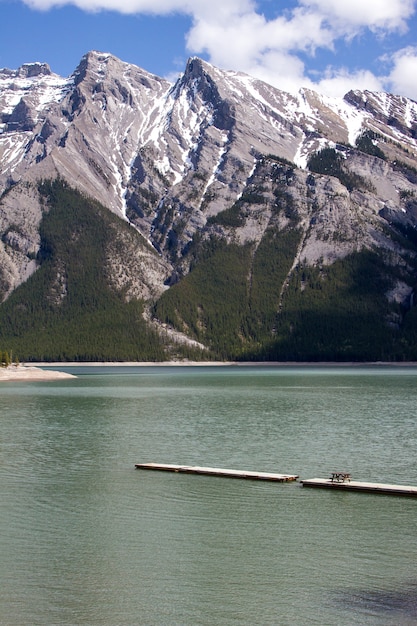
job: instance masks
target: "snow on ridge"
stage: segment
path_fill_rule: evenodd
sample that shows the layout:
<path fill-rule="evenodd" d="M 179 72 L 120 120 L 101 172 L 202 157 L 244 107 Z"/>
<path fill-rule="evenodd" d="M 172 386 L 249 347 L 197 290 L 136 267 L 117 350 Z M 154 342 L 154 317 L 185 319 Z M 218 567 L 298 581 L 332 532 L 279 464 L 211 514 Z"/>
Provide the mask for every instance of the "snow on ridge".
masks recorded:
<path fill-rule="evenodd" d="M 0 151 L 3 174 L 13 171 L 16 166 L 23 160 L 28 139 L 28 133 L 13 133 L 13 137 L 9 134 L 0 134 Z"/>
<path fill-rule="evenodd" d="M 293 160 L 296 166 L 302 169 L 306 170 L 309 158 L 312 153 L 311 146 L 310 148 L 303 139 L 299 144 L 295 155 Z M 315 151 L 318 151 L 331 145 L 334 146 L 334 143 L 323 137 L 315 139 Z"/>
<path fill-rule="evenodd" d="M 391 109 L 392 103 L 392 95 L 384 92 L 372 92 L 372 96 L 377 102 L 385 115 L 389 117 Z"/>
<path fill-rule="evenodd" d="M 366 112 L 359 110 L 342 99 L 333 98 L 327 101 L 327 106 L 336 113 L 346 126 L 348 133 L 348 143 L 355 145 L 356 140 L 361 133 L 365 120 L 370 117 Z"/>
<path fill-rule="evenodd" d="M 245 185 L 246 187 L 249 183 L 256 170 L 258 164 L 258 160 L 254 157 L 252 167 L 246 178 L 246 182 Z M 242 187 L 242 190 L 237 194 L 235 202 L 236 201 L 238 201 L 242 197 L 244 189 Z"/>
<path fill-rule="evenodd" d="M 40 75 L 32 77 L 19 77 L 0 73 L 0 107 L 3 114 L 10 114 L 22 98 L 30 98 L 34 105 L 38 114 L 47 104 L 57 103 L 61 101 L 73 83 L 73 79 L 63 78 L 55 74 L 45 75 Z"/>
<path fill-rule="evenodd" d="M 316 93 L 315 95 L 321 104 L 338 116 L 338 117 L 345 126 L 348 134 L 348 142 L 353 146 L 360 133 L 364 125 L 365 120 L 369 118 L 370 114 L 365 112 L 350 104 L 343 98 L 328 96 Z M 314 113 L 314 116 L 317 120 L 320 116 Z"/>
<path fill-rule="evenodd" d="M 210 105 L 205 105 L 200 109 L 196 111 L 193 106 L 193 101 L 188 95 L 185 90 L 182 90 L 176 103 L 177 107 L 177 114 L 176 118 L 179 128 L 179 132 L 183 142 L 178 146 L 181 152 L 181 158 L 184 164 L 185 168 L 191 169 L 193 167 L 190 156 L 198 147 L 201 136 L 201 127 L 211 110 Z"/>
<path fill-rule="evenodd" d="M 410 127 L 414 124 L 417 123 L 417 103 L 411 100 L 407 100 L 406 102 L 404 120 L 408 127 Z"/>
<path fill-rule="evenodd" d="M 216 179 L 217 175 L 219 172 L 225 156 L 228 150 L 229 138 L 229 133 L 223 132 L 221 135 L 221 143 L 219 147 L 219 152 L 214 166 L 211 174 L 205 186 L 201 196 L 201 200 L 199 208 L 202 206 L 204 199 L 206 193 L 209 188 Z"/>
<path fill-rule="evenodd" d="M 242 74 L 235 77 L 245 86 L 247 91 L 256 101 L 261 103 L 270 108 L 272 108 L 271 103 L 266 100 L 255 86 L 257 79 L 251 77 L 251 76 Z"/>
<path fill-rule="evenodd" d="M 301 116 L 307 119 L 312 119 L 316 120 L 317 116 L 311 105 L 307 99 L 305 90 L 301 90 L 296 96 L 294 101 L 292 105 L 293 106 L 289 105 L 289 110 L 292 110 L 295 120 L 299 121 Z M 311 125 L 311 130 L 314 130 L 314 125 Z"/>
<path fill-rule="evenodd" d="M 170 88 L 169 92 L 165 95 L 157 117 L 151 126 L 147 142 L 153 144 L 160 155 L 154 166 L 164 175 L 170 174 L 174 176 L 173 185 L 179 184 L 190 170 L 194 169 L 192 157 L 200 144 L 203 128 L 212 124 L 212 107 L 211 103 L 205 103 L 200 107 L 195 106 L 198 93 L 197 82 L 193 81 L 191 85 L 192 96 L 187 89 L 175 87 L 175 89 Z M 178 166 L 174 169 L 171 162 L 172 157 Z M 166 147 L 161 151 L 161 142 Z M 163 136 L 168 132 L 169 140 Z M 177 152 L 176 159 L 173 152 Z"/>
<path fill-rule="evenodd" d="M 291 95 L 247 74 L 239 73 L 233 73 L 233 80 L 226 80 L 227 84 L 238 99 L 246 98 L 248 94 L 255 102 L 257 106 L 257 112 L 266 122 L 276 125 L 278 120 L 273 119 L 268 112 L 269 111 L 278 116 L 277 119 L 285 117 L 287 121 L 293 122 L 297 118 L 295 112 L 294 107 L 288 106 L 289 102 L 295 103 L 295 99 Z M 265 97 L 261 92 L 262 87 L 269 98 Z"/>

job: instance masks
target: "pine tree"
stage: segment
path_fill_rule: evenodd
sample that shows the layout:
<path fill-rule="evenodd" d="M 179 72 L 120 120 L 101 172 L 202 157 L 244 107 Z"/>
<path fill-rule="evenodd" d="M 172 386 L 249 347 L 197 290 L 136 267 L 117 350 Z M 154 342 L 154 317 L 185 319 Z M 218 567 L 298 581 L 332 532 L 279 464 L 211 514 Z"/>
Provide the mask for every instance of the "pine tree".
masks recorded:
<path fill-rule="evenodd" d="M 1 353 L 0 351 L 1 359 L 1 366 L 3 367 L 7 367 L 9 366 L 11 362 L 11 358 L 9 353 L 6 351 L 2 351 Z"/>

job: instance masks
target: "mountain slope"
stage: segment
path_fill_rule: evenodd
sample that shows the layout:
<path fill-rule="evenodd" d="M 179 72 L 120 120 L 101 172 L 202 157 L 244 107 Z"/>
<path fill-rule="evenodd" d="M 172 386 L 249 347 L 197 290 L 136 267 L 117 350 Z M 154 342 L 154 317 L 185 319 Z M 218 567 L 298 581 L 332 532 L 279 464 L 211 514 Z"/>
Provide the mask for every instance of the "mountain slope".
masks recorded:
<path fill-rule="evenodd" d="M 118 219 L 96 202 L 85 198 L 58 179 L 52 183 L 42 183 L 38 190 L 48 209 L 40 224 L 41 247 L 38 257 L 40 268 L 29 280 L 12 293 L 0 309 L 0 325 L 2 340 L 12 344 L 16 353 L 26 360 L 34 353 L 41 359 L 65 360 L 163 359 L 165 352 L 159 336 L 148 328 L 143 318 L 143 300 L 155 295 L 152 278 L 160 274 L 166 274 L 166 265 L 148 245 L 144 243 L 136 231 Z M 138 268 L 143 281 L 140 290 L 136 274 Z"/>
<path fill-rule="evenodd" d="M 95 279 L 101 290 L 129 306 L 141 304 L 145 333 L 158 330 L 170 353 L 174 336 L 177 351 L 188 336 L 206 357 L 286 359 L 416 359 L 414 297 L 416 285 L 417 167 L 417 103 L 391 94 L 354 91 L 339 99 L 326 98 L 306 89 L 293 96 L 246 75 L 220 70 L 194 57 L 174 85 L 105 53 L 89 52 L 67 80 L 54 75 L 46 64 L 28 64 L 17 70 L 0 70 L 0 298 L 0 337 L 10 342 L 22 308 L 18 303 L 10 314 L 10 302 L 24 302 L 26 288 L 37 291 L 48 262 L 44 225 L 56 211 L 65 223 L 70 186 L 82 193 L 69 203 L 90 206 L 79 216 L 81 233 L 97 202 L 114 214 L 111 222 L 105 221 L 106 239 L 89 238 L 89 246 L 108 252 L 93 255 L 97 276 L 106 275 L 106 285 Z M 59 293 L 65 308 L 77 283 L 65 284 L 65 251 L 59 246 L 58 256 L 40 302 L 48 302 Z M 69 306 L 67 321 L 82 314 L 81 300 Z M 45 182 L 60 181 L 53 195 L 45 194 Z M 81 273 L 76 277 L 86 294 L 92 287 Z M 96 308 L 106 315 L 100 297 Z M 2 313 L 12 317 L 8 327 Z"/>

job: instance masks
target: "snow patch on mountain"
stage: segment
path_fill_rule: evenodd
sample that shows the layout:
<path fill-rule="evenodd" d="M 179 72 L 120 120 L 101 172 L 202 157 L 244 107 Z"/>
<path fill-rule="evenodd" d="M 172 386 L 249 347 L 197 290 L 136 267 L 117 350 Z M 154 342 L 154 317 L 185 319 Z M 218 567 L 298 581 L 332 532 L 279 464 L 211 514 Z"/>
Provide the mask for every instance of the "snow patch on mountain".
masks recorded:
<path fill-rule="evenodd" d="M 68 91 L 72 86 L 73 82 L 72 78 L 62 78 L 54 73 L 47 74 L 41 73 L 32 76 L 28 68 L 38 65 L 42 67 L 42 64 L 33 64 L 20 67 L 18 70 L 12 70 L 4 69 L 0 70 L 0 112 L 3 120 L 9 116 L 22 99 L 28 99 L 30 103 L 31 109 L 39 115 L 45 113 L 45 109 L 51 104 L 60 102 Z M 5 132 L 8 124 L 4 122 L 0 124 L 0 133 Z"/>
<path fill-rule="evenodd" d="M 0 161 L 2 164 L 2 169 L 4 174 L 11 174 L 23 159 L 25 152 L 25 148 L 27 145 L 30 137 L 29 133 L 14 133 L 12 137 L 10 134 L 4 135 L 5 136 L 0 135 Z"/>
<path fill-rule="evenodd" d="M 201 208 L 203 202 L 207 192 L 210 187 L 214 182 L 216 180 L 219 173 L 228 149 L 229 137 L 228 133 L 224 132 L 220 134 L 220 139 L 218 149 L 218 155 L 213 167 L 213 169 L 202 192 L 199 208 Z"/>

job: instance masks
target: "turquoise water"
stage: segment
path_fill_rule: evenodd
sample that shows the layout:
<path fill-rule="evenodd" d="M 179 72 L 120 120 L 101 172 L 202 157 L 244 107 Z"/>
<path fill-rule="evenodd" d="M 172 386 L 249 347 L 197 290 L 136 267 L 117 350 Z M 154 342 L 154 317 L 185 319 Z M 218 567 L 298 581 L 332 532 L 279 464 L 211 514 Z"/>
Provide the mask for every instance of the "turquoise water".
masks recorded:
<path fill-rule="evenodd" d="M 78 379 L 38 383 L 0 383 L 0 624 L 7 626 L 44 625 L 162 625 L 201 626 L 246 624 L 304 626 L 317 624 L 330 626 L 375 625 L 409 626 L 417 624 L 417 499 L 370 494 L 333 492 L 302 488 L 298 483 L 280 484 L 134 470 L 134 463 L 151 461 L 297 474 L 302 478 L 327 477 L 330 469 L 346 469 L 358 480 L 417 485 L 416 368 L 362 367 L 311 368 L 281 367 L 67 367 Z"/>

